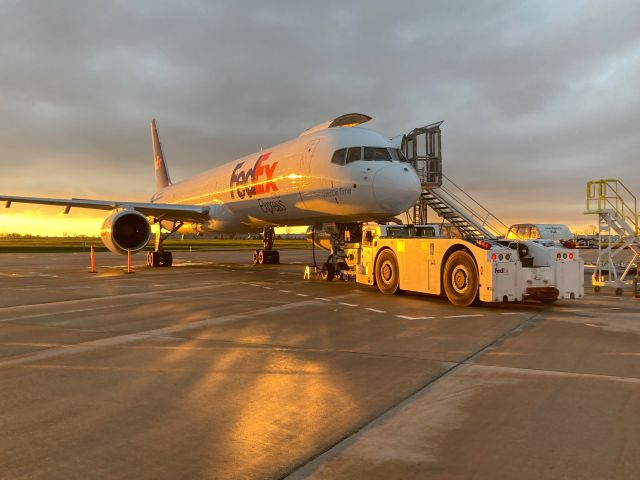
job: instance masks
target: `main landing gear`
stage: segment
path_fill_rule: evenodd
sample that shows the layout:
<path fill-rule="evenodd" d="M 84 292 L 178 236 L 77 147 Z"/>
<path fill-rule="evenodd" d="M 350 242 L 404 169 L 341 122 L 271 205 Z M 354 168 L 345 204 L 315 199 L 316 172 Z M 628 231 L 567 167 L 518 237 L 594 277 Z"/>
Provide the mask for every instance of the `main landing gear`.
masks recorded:
<path fill-rule="evenodd" d="M 174 221 L 172 226 L 166 233 L 162 234 L 163 227 L 161 222 L 159 222 L 159 228 L 156 234 L 155 247 L 155 251 L 147 253 L 147 266 L 152 267 L 172 267 L 172 253 L 169 251 L 165 251 L 162 244 L 169 236 L 179 230 L 179 229 L 185 223 L 181 221 Z"/>
<path fill-rule="evenodd" d="M 265 227 L 263 234 L 263 249 L 253 251 L 253 264 L 279 264 L 279 250 L 273 250 L 273 246 L 275 237 L 275 231 L 273 227 Z"/>

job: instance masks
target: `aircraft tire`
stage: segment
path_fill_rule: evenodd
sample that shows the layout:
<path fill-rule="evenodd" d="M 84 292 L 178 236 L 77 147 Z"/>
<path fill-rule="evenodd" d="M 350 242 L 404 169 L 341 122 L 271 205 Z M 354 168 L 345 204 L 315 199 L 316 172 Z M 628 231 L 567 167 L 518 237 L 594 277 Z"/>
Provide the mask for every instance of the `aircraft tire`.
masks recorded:
<path fill-rule="evenodd" d="M 273 250 L 272 253 L 271 258 L 271 262 L 269 263 L 275 264 L 279 264 L 280 262 L 279 250 Z"/>
<path fill-rule="evenodd" d="M 172 252 L 163 252 L 160 259 L 160 266 L 167 267 L 171 267 L 172 265 Z"/>
<path fill-rule="evenodd" d="M 394 253 L 390 250 L 383 250 L 379 255 L 376 261 L 375 268 L 375 276 L 378 289 L 384 294 L 395 294 L 399 292 L 399 269 L 397 259 Z"/>
<path fill-rule="evenodd" d="M 253 253 L 253 264 L 258 264 L 258 250 L 254 250 Z"/>
<path fill-rule="evenodd" d="M 324 267 L 321 272 L 321 276 L 323 280 L 328 281 L 332 281 L 335 277 L 335 268 L 332 262 L 329 262 L 324 265 Z"/>
<path fill-rule="evenodd" d="M 452 304 L 460 306 L 469 306 L 477 301 L 479 290 L 478 273 L 476 264 L 470 254 L 465 251 L 456 251 L 447 260 L 443 274 L 443 283 L 446 296 Z"/>
<path fill-rule="evenodd" d="M 266 263 L 265 253 L 264 250 L 258 250 L 257 259 L 258 260 L 257 263 L 261 265 Z"/>
<path fill-rule="evenodd" d="M 161 265 L 160 260 L 161 260 L 160 256 L 160 252 L 153 251 L 155 252 L 149 252 L 148 257 L 147 264 L 151 267 L 153 268 L 158 267 Z"/>

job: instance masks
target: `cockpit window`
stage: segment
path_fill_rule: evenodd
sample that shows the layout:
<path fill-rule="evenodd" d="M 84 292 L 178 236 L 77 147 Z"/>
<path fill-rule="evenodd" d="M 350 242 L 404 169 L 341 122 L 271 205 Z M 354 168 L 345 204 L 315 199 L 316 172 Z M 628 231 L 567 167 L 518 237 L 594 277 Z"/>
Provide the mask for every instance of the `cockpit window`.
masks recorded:
<path fill-rule="evenodd" d="M 346 151 L 348 150 L 345 148 L 336 151 L 333 156 L 331 160 L 332 163 L 340 165 L 345 165 Z"/>
<path fill-rule="evenodd" d="M 403 153 L 400 149 L 393 148 L 389 148 L 389 154 L 390 152 L 392 160 L 397 160 L 403 162 L 407 162 L 407 160 Z"/>
<path fill-rule="evenodd" d="M 351 163 L 349 162 L 357 161 L 362 159 L 362 147 L 352 147 L 348 149 L 348 151 L 346 161 L 346 163 Z"/>
<path fill-rule="evenodd" d="M 340 149 L 335 152 L 332 158 L 332 163 L 342 165 L 361 160 L 370 161 L 395 161 L 408 162 L 401 150 L 395 148 L 379 147 L 351 147 L 347 149 Z"/>
<path fill-rule="evenodd" d="M 364 160 L 371 161 L 380 161 L 382 160 L 391 161 L 391 156 L 387 148 L 381 147 L 364 147 Z"/>

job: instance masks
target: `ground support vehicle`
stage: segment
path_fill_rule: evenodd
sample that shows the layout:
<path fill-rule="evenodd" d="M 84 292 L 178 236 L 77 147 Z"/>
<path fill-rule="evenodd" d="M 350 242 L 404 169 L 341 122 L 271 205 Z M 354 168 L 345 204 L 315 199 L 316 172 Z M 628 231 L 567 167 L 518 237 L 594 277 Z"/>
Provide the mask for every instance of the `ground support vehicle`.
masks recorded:
<path fill-rule="evenodd" d="M 365 224 L 362 228 L 362 237 L 359 242 L 345 244 L 340 274 L 344 276 L 355 276 L 356 282 L 376 286 L 382 293 L 391 294 L 407 291 L 447 296 L 453 304 L 467 306 L 477 302 L 500 302 L 519 301 L 529 298 L 549 303 L 559 299 L 584 297 L 584 264 L 577 249 L 568 249 L 552 241 L 544 240 L 515 241 L 492 239 L 471 241 L 462 239 L 439 237 L 435 225 L 418 226 L 400 225 Z"/>

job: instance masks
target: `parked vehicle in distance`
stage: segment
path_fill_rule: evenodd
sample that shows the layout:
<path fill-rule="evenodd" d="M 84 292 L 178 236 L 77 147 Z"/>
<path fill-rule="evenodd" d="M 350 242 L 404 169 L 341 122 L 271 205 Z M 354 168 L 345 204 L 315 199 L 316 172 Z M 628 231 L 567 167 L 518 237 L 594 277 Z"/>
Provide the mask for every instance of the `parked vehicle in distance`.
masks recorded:
<path fill-rule="evenodd" d="M 509 229 L 506 235 L 506 239 L 522 240 L 539 239 L 544 239 L 558 241 L 568 241 L 573 239 L 573 235 L 568 227 L 563 224 L 514 224 Z"/>
<path fill-rule="evenodd" d="M 573 240 L 578 247 L 589 248 L 596 248 L 598 245 L 598 238 L 590 235 L 576 235 Z"/>

